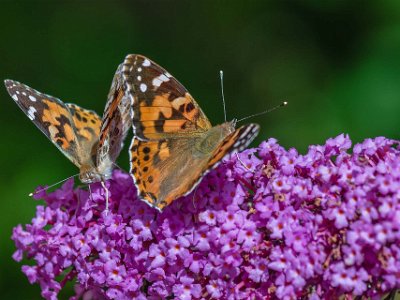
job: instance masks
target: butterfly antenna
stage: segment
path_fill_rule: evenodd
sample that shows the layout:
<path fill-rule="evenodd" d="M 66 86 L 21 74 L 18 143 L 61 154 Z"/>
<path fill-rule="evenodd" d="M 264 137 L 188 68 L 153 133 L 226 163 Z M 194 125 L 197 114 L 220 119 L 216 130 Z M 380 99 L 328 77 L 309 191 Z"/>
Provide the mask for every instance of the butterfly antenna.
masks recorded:
<path fill-rule="evenodd" d="M 237 122 L 239 122 L 253 117 L 265 114 L 273 111 L 279 108 L 286 106 L 289 103 L 285 101 L 280 104 L 272 108 L 266 110 L 262 112 L 251 115 L 238 120 Z"/>
<path fill-rule="evenodd" d="M 220 70 L 220 74 L 221 88 L 222 99 L 223 101 L 224 115 L 225 123 L 227 120 L 226 107 L 224 95 L 223 77 L 223 72 L 224 71 Z"/>
<path fill-rule="evenodd" d="M 30 198 L 31 197 L 43 191 L 45 191 L 54 186 L 59 184 L 72 178 L 79 175 L 80 174 L 76 174 L 74 175 L 73 175 L 62 180 L 51 185 L 36 191 L 29 194 Z"/>

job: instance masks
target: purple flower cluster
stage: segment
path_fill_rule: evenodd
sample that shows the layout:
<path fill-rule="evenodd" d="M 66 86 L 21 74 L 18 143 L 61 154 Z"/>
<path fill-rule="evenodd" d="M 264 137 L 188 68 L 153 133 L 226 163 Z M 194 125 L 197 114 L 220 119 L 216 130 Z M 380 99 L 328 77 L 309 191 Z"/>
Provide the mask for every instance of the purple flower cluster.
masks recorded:
<path fill-rule="evenodd" d="M 257 148 L 247 150 L 227 160 L 205 177 L 199 187 L 190 195 L 176 201 L 161 214 L 136 198 L 135 188 L 129 175 L 117 170 L 107 185 L 110 192 L 110 212 L 106 216 L 104 193 L 99 183 L 91 185 L 92 197 L 87 190 L 73 188 L 73 181 L 69 181 L 54 193 L 38 195 L 46 201 L 46 206 L 38 206 L 36 216 L 29 225 L 15 227 L 12 237 L 18 247 L 13 259 L 19 261 L 24 257 L 33 260 L 32 265 L 21 267 L 30 282 L 40 284 L 43 298 L 54 300 L 67 281 L 76 281 L 75 295 L 71 299 L 256 299 L 335 299 L 342 295 L 377 298 L 400 287 L 400 147 L 397 141 L 381 138 L 369 139 L 352 147 L 348 136 L 341 135 L 328 141 L 322 146 L 310 146 L 307 155 L 300 155 L 295 149 L 285 150 L 273 139 L 264 142 Z"/>

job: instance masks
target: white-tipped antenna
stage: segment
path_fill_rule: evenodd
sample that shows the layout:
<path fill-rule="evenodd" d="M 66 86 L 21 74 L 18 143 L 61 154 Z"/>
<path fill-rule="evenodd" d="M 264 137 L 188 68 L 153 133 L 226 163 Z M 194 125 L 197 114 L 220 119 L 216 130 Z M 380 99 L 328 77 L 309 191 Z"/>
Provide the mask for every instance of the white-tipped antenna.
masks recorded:
<path fill-rule="evenodd" d="M 224 119 L 226 123 L 227 120 L 226 108 L 224 96 L 223 77 L 223 72 L 224 71 L 220 70 L 220 74 L 221 88 L 222 98 L 223 102 L 224 114 Z"/>
<path fill-rule="evenodd" d="M 279 108 L 287 105 L 289 103 L 285 101 L 280 104 L 272 108 L 266 110 L 262 112 L 251 115 L 238 120 L 237 122 L 239 122 L 253 117 L 265 114 L 273 111 Z"/>
<path fill-rule="evenodd" d="M 60 181 L 53 184 L 37 191 L 30 193 L 29 196 L 31 197 L 35 195 L 52 187 L 59 184 L 72 178 L 79 175 L 80 174 L 77 174 L 73 175 Z"/>

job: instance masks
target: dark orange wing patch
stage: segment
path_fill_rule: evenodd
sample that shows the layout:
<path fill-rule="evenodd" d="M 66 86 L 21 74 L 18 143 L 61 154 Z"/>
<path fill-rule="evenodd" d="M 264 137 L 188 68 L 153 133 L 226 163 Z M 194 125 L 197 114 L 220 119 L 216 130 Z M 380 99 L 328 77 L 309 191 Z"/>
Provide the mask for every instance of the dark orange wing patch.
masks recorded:
<path fill-rule="evenodd" d="M 76 134 L 79 135 L 79 138 L 89 140 L 96 142 L 99 136 L 100 132 L 101 119 L 96 112 L 89 110 L 84 109 L 74 104 L 68 103 L 66 105 L 69 109 L 71 113 L 73 123 L 76 129 Z"/>
<path fill-rule="evenodd" d="M 140 55 L 128 55 L 125 61 L 129 61 L 130 67 L 124 75 L 127 85 L 127 92 L 133 98 L 132 113 L 132 122 L 134 130 L 134 135 L 143 140 L 148 139 L 161 139 L 166 137 L 170 133 L 177 133 L 183 135 L 194 132 L 202 132 L 211 128 L 211 124 L 194 99 L 182 85 L 164 69 L 145 57 Z"/>

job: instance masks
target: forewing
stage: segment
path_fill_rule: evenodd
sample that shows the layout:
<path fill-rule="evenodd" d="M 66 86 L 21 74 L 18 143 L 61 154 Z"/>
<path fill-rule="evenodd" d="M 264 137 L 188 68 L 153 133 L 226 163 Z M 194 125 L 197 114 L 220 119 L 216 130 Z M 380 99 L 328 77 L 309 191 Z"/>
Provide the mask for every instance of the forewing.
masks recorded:
<path fill-rule="evenodd" d="M 9 94 L 28 117 L 56 146 L 70 160 L 79 167 L 82 163 L 80 155 L 80 147 L 74 123 L 74 118 L 67 104 L 56 98 L 39 92 L 27 86 L 16 81 L 9 80 L 5 80 L 5 85 Z"/>
<path fill-rule="evenodd" d="M 176 199 L 189 193 L 197 186 L 203 176 L 210 170 L 216 167 L 223 157 L 234 151 L 240 151 L 247 147 L 250 142 L 254 139 L 258 132 L 259 128 L 258 124 L 250 124 L 241 127 L 229 135 L 218 144 L 212 152 L 201 155 L 197 152 L 194 156 L 194 145 L 195 139 L 191 138 L 186 138 L 152 141 L 141 141 L 135 138 L 132 143 L 130 150 L 131 160 L 131 172 L 138 190 L 138 196 L 152 206 L 161 210 Z"/>
<path fill-rule="evenodd" d="M 94 166 L 95 158 L 95 154 L 93 151 L 93 147 L 98 144 L 100 130 L 101 120 L 97 113 L 91 110 L 87 110 L 78 106 L 78 105 L 70 103 L 65 103 L 71 113 L 71 119 L 74 126 L 74 130 L 76 138 L 77 144 L 77 154 L 76 154 L 79 158 L 81 165 L 90 166 Z"/>
<path fill-rule="evenodd" d="M 132 124 L 131 113 L 132 98 L 126 95 L 126 83 L 124 82 L 122 74 L 127 67 L 125 63 L 119 66 L 114 76 L 108 96 L 108 98 L 102 120 L 101 130 L 97 153 L 97 167 L 108 158 L 111 162 L 115 162 L 123 146 L 123 142 Z"/>
<path fill-rule="evenodd" d="M 161 139 L 172 134 L 177 134 L 182 137 L 190 133 L 208 130 L 212 126 L 196 102 L 181 83 L 180 83 L 164 69 L 144 56 L 138 55 L 128 55 L 125 60 L 125 64 L 130 66 L 124 73 L 124 77 L 127 83 L 127 92 L 133 100 L 132 111 L 132 122 L 134 134 L 139 140 L 157 139 Z"/>

